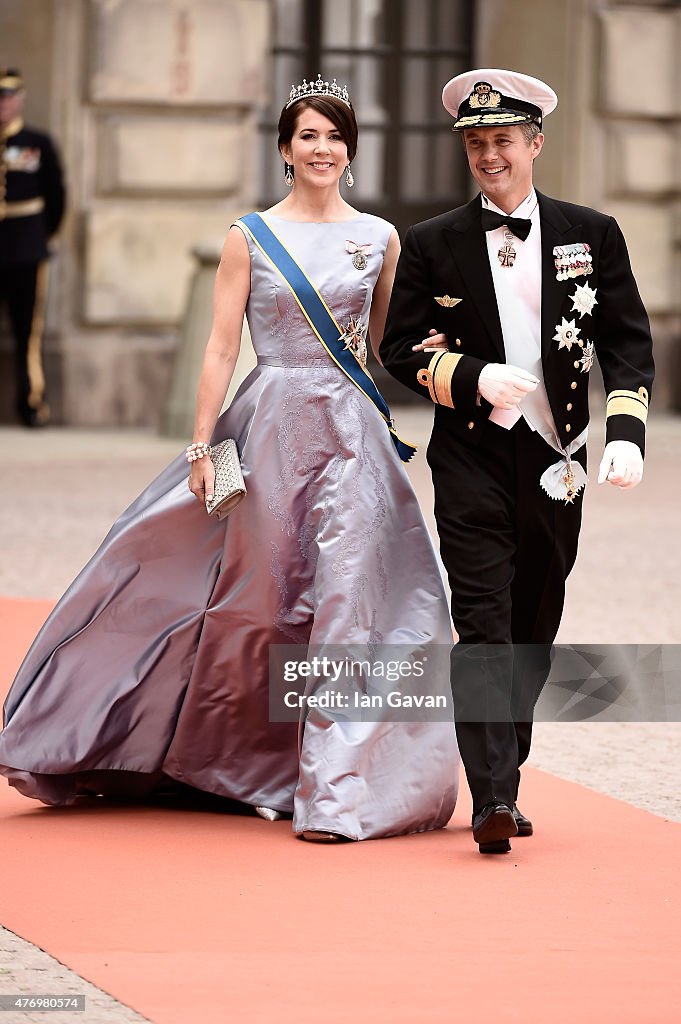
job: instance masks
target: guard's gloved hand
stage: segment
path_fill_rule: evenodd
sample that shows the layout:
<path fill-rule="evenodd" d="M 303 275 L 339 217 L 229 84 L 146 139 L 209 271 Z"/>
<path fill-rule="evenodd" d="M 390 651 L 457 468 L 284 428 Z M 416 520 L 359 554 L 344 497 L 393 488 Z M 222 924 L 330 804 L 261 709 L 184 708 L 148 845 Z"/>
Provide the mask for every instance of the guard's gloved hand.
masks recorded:
<path fill-rule="evenodd" d="M 478 390 L 481 396 L 494 406 L 501 409 L 510 409 L 518 405 L 525 395 L 535 390 L 539 381 L 534 375 L 523 369 L 510 364 L 487 363 L 481 372 L 478 382 Z"/>
<path fill-rule="evenodd" d="M 641 481 L 643 474 L 643 457 L 637 444 L 624 440 L 616 440 L 610 442 L 606 445 L 599 469 L 598 482 L 600 484 L 606 481 L 623 489 L 633 488 Z"/>

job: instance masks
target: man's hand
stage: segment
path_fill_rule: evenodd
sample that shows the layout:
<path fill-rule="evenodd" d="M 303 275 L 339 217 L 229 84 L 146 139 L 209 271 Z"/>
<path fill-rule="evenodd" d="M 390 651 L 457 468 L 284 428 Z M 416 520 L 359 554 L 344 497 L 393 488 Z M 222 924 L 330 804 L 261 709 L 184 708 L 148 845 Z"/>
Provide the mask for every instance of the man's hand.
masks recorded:
<path fill-rule="evenodd" d="M 478 388 L 480 395 L 496 408 L 505 409 L 511 409 L 518 405 L 525 395 L 535 390 L 539 382 L 535 376 L 521 368 L 508 364 L 488 363 L 481 372 L 478 383 Z"/>
<path fill-rule="evenodd" d="M 444 351 L 449 351 L 448 341 L 445 334 L 441 333 L 437 333 L 435 329 L 429 330 L 429 337 L 412 346 L 412 351 L 423 351 L 427 352 Z"/>
<path fill-rule="evenodd" d="M 600 484 L 606 481 L 623 489 L 630 489 L 639 484 L 643 475 L 643 460 L 641 452 L 637 444 L 623 440 L 616 440 L 610 442 L 606 445 L 599 469 L 598 482 Z"/>

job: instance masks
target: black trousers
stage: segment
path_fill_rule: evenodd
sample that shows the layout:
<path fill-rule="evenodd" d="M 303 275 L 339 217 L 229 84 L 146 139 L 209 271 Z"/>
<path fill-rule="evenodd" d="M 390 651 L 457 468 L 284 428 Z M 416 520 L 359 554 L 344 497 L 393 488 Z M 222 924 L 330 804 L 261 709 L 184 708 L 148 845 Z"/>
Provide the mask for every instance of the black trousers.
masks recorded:
<path fill-rule="evenodd" d="M 47 261 L 15 264 L 0 264 L 0 302 L 7 310 L 15 348 L 16 411 L 23 423 L 32 424 L 46 422 L 50 414 L 45 399 L 45 381 L 42 354 L 42 347 L 47 277 Z"/>
<path fill-rule="evenodd" d="M 435 513 L 442 554 L 452 593 L 452 615 L 460 640 L 453 650 L 451 675 L 458 742 L 473 800 L 474 814 L 493 799 L 513 805 L 517 797 L 521 766 L 529 755 L 532 729 L 532 712 L 550 670 L 550 654 L 562 614 L 566 579 L 576 559 L 582 507 L 582 494 L 571 504 L 549 498 L 538 484 L 543 471 L 560 457 L 522 418 L 510 431 L 489 423 L 479 448 L 468 446 L 436 427 L 427 452 L 435 489 Z M 586 447 L 575 456 L 585 467 Z"/>

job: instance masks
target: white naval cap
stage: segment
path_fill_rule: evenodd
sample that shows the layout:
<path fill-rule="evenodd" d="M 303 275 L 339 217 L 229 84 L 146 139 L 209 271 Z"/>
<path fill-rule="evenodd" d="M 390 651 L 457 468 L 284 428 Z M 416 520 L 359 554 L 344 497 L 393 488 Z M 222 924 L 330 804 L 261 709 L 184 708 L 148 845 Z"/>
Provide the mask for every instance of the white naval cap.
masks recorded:
<path fill-rule="evenodd" d="M 462 130 L 466 128 L 536 122 L 541 128 L 542 118 L 554 110 L 558 103 L 556 94 L 547 84 L 536 78 L 517 72 L 500 69 L 478 69 L 463 73 L 450 80 L 443 89 L 442 100 L 445 107 L 455 118 L 453 130 Z"/>

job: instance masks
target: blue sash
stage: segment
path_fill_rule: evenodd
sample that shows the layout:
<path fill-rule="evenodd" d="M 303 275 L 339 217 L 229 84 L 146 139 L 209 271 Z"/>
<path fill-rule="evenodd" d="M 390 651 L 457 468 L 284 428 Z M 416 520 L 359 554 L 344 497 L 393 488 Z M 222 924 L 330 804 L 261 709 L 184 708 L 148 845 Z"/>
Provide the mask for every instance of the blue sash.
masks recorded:
<path fill-rule="evenodd" d="M 344 347 L 339 325 L 318 291 L 284 245 L 258 213 L 252 213 L 239 219 L 238 223 L 243 225 L 265 256 L 286 282 L 303 313 L 328 354 L 352 382 L 374 405 L 386 422 L 396 449 L 402 461 L 408 462 L 415 453 L 416 448 L 399 438 L 395 431 L 388 406 L 378 390 L 373 379 L 352 351 Z"/>

